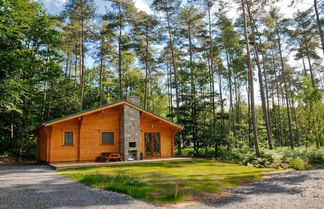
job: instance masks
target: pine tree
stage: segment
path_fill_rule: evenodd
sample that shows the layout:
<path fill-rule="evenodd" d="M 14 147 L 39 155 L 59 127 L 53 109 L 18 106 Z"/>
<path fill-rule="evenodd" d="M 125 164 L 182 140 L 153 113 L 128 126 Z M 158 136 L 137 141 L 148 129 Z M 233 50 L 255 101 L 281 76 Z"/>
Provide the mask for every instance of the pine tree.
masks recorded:
<path fill-rule="evenodd" d="M 157 26 L 159 23 L 153 16 L 148 15 L 144 12 L 139 12 L 137 15 L 136 21 L 134 25 L 134 32 L 135 50 L 139 57 L 139 59 L 144 66 L 145 70 L 144 96 L 144 109 L 149 109 L 149 92 L 150 76 L 151 72 L 155 65 L 154 55 L 154 51 L 152 45 L 156 41 L 157 31 Z"/>
<path fill-rule="evenodd" d="M 83 108 L 84 98 L 84 81 L 85 63 L 86 47 L 85 47 L 87 40 L 90 36 L 90 21 L 92 21 L 94 16 L 94 4 L 93 0 L 68 0 L 70 1 L 66 4 L 61 16 L 65 18 L 64 20 L 74 25 L 74 27 L 79 35 L 79 40 L 78 45 L 79 43 L 80 69 L 80 110 L 84 109 Z"/>
<path fill-rule="evenodd" d="M 123 82 L 123 78 L 125 71 L 125 66 L 123 66 L 123 56 L 128 50 L 132 48 L 132 46 L 130 42 L 131 38 L 127 31 L 133 26 L 133 22 L 136 18 L 136 14 L 137 10 L 132 0 L 106 0 L 111 2 L 111 9 L 107 11 L 107 14 L 105 15 L 105 19 L 107 22 L 107 28 L 111 28 L 114 33 L 112 34 L 113 38 L 117 43 L 117 57 L 116 55 L 117 63 L 117 70 L 118 74 L 119 86 L 118 93 L 119 91 L 119 97 L 122 98 L 125 92 Z"/>

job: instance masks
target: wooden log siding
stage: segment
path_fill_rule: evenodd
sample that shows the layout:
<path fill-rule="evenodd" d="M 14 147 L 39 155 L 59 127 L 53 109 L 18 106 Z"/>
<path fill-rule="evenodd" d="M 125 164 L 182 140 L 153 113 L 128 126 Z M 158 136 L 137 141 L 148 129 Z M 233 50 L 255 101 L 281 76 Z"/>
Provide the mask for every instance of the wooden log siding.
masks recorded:
<path fill-rule="evenodd" d="M 145 133 L 160 133 L 160 140 L 161 146 L 160 144 L 161 150 L 161 156 L 159 157 L 172 157 L 173 155 L 173 146 L 175 133 L 177 132 L 177 129 L 162 121 L 152 117 L 144 113 L 142 114 L 141 115 L 141 145 L 141 151 L 144 155 L 144 158 L 146 158 L 145 153 L 145 137 L 144 139 Z"/>
<path fill-rule="evenodd" d="M 66 120 L 42 127 L 35 132 L 38 138 L 38 157 L 40 161 L 44 161 L 50 163 L 77 162 L 93 162 L 102 152 L 120 152 L 120 120 L 123 109 L 121 105 L 128 105 L 123 103 L 117 106 L 115 105 L 109 108 L 103 109 Z M 140 121 L 140 135 L 141 145 L 140 150 L 144 155 L 144 132 L 156 132 L 160 133 L 161 153 L 161 157 L 169 157 L 173 156 L 173 139 L 179 127 L 154 116 L 145 112 L 141 112 Z M 114 145 L 102 145 L 101 132 L 114 132 Z M 73 145 L 64 145 L 64 132 L 73 132 Z"/>
<path fill-rule="evenodd" d="M 81 127 L 80 156 L 80 161 L 93 161 L 103 152 L 119 152 L 119 126 L 121 110 L 118 106 L 113 108 L 102 111 L 97 112 L 89 115 L 83 116 L 82 129 Z M 109 132 L 114 132 L 114 145 L 102 145 L 101 136 L 102 131 Z"/>

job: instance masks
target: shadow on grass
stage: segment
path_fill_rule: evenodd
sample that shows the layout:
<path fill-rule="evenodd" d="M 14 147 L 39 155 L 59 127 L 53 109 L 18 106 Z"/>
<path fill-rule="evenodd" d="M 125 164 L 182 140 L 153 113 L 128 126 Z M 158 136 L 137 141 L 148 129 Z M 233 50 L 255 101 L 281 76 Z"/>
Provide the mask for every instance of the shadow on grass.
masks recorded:
<path fill-rule="evenodd" d="M 67 174 L 79 182 L 87 185 L 91 187 L 103 189 L 118 192 L 129 195 L 136 198 L 148 201 L 157 202 L 177 202 L 186 199 L 187 197 L 191 197 L 208 192 L 213 193 L 221 191 L 223 187 L 234 187 L 242 184 L 242 180 L 252 180 L 259 177 L 259 173 L 253 172 L 245 172 L 243 176 L 236 176 L 230 175 L 220 178 L 216 174 L 205 175 L 207 174 L 189 176 L 184 178 L 180 176 L 157 172 L 150 172 L 143 176 L 135 176 L 123 171 L 124 172 L 118 173 L 114 172 L 113 174 L 75 174 L 71 175 Z"/>
<path fill-rule="evenodd" d="M 148 184 L 138 181 L 135 177 L 131 176 L 126 173 L 120 173 L 122 174 L 115 175 L 91 174 L 77 175 L 71 176 L 80 183 L 87 185 L 91 187 L 103 189 L 121 193 L 126 194 L 139 199 L 156 202 L 173 202 L 181 200 L 183 195 L 179 194 L 176 198 L 173 192 L 169 192 L 170 190 L 166 184 L 165 187 L 160 187 L 161 191 L 157 191 L 156 185 L 152 185 Z"/>

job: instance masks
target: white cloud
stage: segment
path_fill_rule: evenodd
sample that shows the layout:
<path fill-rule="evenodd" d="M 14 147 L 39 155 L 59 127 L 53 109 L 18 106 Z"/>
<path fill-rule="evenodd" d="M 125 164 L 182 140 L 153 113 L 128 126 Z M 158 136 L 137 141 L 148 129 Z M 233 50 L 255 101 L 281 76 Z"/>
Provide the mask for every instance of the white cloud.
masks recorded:
<path fill-rule="evenodd" d="M 147 2 L 144 1 L 146 0 L 135 0 L 135 4 L 136 8 L 140 10 L 145 12 L 150 15 L 153 13 Z"/>

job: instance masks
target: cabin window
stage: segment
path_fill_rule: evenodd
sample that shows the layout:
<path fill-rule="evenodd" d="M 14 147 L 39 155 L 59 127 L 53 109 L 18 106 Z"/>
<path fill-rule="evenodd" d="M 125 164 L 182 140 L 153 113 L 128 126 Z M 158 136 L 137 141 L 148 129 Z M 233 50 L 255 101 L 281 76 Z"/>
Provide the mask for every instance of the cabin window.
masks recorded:
<path fill-rule="evenodd" d="M 64 145 L 73 145 L 73 132 L 65 132 L 64 137 Z"/>
<path fill-rule="evenodd" d="M 110 144 L 114 144 L 114 132 L 102 132 L 102 144 L 108 145 Z"/>

